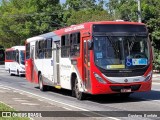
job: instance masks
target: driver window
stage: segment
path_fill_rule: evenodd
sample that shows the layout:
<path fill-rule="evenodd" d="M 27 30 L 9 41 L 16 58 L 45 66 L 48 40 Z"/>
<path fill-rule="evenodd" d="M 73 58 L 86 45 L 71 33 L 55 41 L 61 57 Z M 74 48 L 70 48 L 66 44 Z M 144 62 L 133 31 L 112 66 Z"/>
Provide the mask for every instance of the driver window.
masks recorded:
<path fill-rule="evenodd" d="M 140 50 L 141 46 L 140 48 L 140 43 L 139 42 L 135 42 L 132 48 L 132 53 L 136 53 L 141 52 Z"/>
<path fill-rule="evenodd" d="M 100 40 L 97 40 L 95 43 L 95 53 L 96 59 L 102 59 L 103 58 L 102 51 L 102 45 Z"/>
<path fill-rule="evenodd" d="M 147 56 L 147 55 L 145 51 L 148 51 L 146 50 L 147 44 L 146 46 L 144 41 L 137 41 L 139 42 L 135 42 L 132 48 L 131 53 L 134 57 L 135 58 L 146 58 Z"/>

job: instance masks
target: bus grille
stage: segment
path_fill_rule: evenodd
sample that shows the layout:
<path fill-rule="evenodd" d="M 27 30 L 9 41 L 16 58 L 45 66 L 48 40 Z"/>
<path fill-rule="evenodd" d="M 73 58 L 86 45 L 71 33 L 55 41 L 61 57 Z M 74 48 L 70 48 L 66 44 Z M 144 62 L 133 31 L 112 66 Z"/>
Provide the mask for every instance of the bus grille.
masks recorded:
<path fill-rule="evenodd" d="M 125 86 L 110 86 L 111 90 L 116 92 L 120 92 L 122 88 L 123 89 L 130 89 L 131 87 L 131 91 L 135 91 L 139 89 L 141 85 L 139 84 L 135 85 Z"/>

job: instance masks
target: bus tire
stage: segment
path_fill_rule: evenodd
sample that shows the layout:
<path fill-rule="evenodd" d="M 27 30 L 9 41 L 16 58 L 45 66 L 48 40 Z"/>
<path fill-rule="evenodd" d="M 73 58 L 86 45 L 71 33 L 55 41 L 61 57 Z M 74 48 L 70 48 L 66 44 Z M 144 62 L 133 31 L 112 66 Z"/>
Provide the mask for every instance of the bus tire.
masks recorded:
<path fill-rule="evenodd" d="M 14 76 L 13 75 L 10 70 L 9 68 L 9 72 L 10 76 Z"/>
<path fill-rule="evenodd" d="M 75 85 L 76 75 L 74 73 L 71 77 L 71 81 L 72 91 L 72 97 L 76 97 L 75 92 Z"/>
<path fill-rule="evenodd" d="M 19 70 L 17 68 L 17 74 L 20 78 L 21 76 L 21 74 L 19 74 Z"/>
<path fill-rule="evenodd" d="M 75 85 L 73 83 L 72 86 L 73 84 L 72 89 L 72 97 L 76 97 L 75 92 Z"/>
<path fill-rule="evenodd" d="M 46 87 L 43 82 L 43 78 L 41 74 L 39 74 L 39 87 L 41 91 L 45 91 L 46 89 Z"/>
<path fill-rule="evenodd" d="M 76 77 L 75 82 L 74 86 L 75 85 L 74 87 L 75 93 L 75 97 L 79 100 L 84 100 L 85 98 L 85 94 L 83 92 L 79 91 L 78 80 Z"/>

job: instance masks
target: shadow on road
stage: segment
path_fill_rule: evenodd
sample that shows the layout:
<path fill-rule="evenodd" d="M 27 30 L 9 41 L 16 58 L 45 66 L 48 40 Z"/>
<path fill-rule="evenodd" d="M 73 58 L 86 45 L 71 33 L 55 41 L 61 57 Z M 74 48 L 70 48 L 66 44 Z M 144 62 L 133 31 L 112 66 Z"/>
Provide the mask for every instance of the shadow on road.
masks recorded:
<path fill-rule="evenodd" d="M 125 102 L 132 102 L 145 101 L 160 100 L 160 92 L 158 91 L 153 90 L 149 92 L 141 92 L 133 93 L 128 97 L 124 97 L 117 94 L 118 95 L 113 94 L 115 95 L 93 95 L 87 94 L 86 99 L 83 101 L 90 101 L 99 103 L 104 104 L 120 103 Z M 44 92 L 47 92 L 52 94 L 54 93 L 62 95 L 71 97 L 71 99 L 75 99 L 76 98 L 72 97 L 72 92 L 70 90 L 62 89 L 57 89 L 53 87 L 48 87 L 48 90 Z M 39 89 L 39 87 L 34 87 L 37 89 Z"/>
<path fill-rule="evenodd" d="M 155 91 L 153 90 L 149 92 L 143 92 L 133 93 L 128 97 L 122 97 L 119 95 L 99 95 L 91 96 L 91 98 L 89 98 L 90 101 L 99 103 L 104 104 L 110 103 L 108 104 L 115 103 L 130 102 L 146 101 L 159 100 L 160 100 L 160 93 L 159 91 Z"/>

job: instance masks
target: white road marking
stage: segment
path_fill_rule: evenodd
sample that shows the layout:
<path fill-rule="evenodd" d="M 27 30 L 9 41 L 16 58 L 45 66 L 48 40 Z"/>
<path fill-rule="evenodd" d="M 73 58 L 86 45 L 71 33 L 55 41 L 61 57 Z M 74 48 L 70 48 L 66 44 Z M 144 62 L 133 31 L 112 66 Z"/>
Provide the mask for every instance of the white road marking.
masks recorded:
<path fill-rule="evenodd" d="M 115 120 L 122 120 L 120 119 L 113 117 L 107 117 L 107 118 Z"/>
<path fill-rule="evenodd" d="M 1 87 L 2 86 L 1 84 L 0 88 L 0 89 L 11 90 L 8 88 Z"/>
<path fill-rule="evenodd" d="M 103 116 L 110 119 L 117 120 L 122 120 L 114 117 L 108 117 L 101 114 L 99 114 L 95 112 L 93 112 L 89 110 L 82 108 L 72 105 L 66 103 L 60 102 L 56 100 L 51 99 L 44 97 L 41 96 L 33 93 L 22 90 L 7 86 L 3 85 L 1 86 L 12 89 L 17 91 L 29 94 L 35 96 L 48 100 L 54 102 L 67 106 L 77 109 L 84 111 L 87 111 L 93 114 L 96 114 L 103 117 Z M 32 103 L 28 104 L 30 103 L 20 103 L 23 104 L 32 105 Z"/>
<path fill-rule="evenodd" d="M 33 105 L 38 105 L 40 104 L 30 103 L 20 103 L 24 105 L 28 105 L 35 106 Z"/>
<path fill-rule="evenodd" d="M 13 101 L 24 102 L 29 102 L 27 100 L 18 99 L 16 100 Z"/>
<path fill-rule="evenodd" d="M 11 98 L 15 100 L 21 99 L 23 98 Z"/>
<path fill-rule="evenodd" d="M 40 101 L 44 101 L 42 99 L 38 99 Z M 31 97 L 31 96 L 30 95 L 30 97 Z"/>
<path fill-rule="evenodd" d="M 19 93 L 17 90 L 13 90 L 13 92 L 18 93 Z"/>
<path fill-rule="evenodd" d="M 64 105 L 72 107 L 83 111 L 89 111 L 89 110 L 82 108 L 71 105 L 66 103 L 60 102 L 59 101 L 47 98 L 33 93 L 25 91 L 11 87 L 7 86 L 4 86 L 4 87 L 12 89 L 17 92 L 20 91 L 18 92 L 22 92 L 35 96 L 48 100 L 50 100 L 50 101 L 58 103 Z"/>
<path fill-rule="evenodd" d="M 67 110 L 70 110 L 71 112 L 72 109 L 65 107 L 61 107 Z"/>

